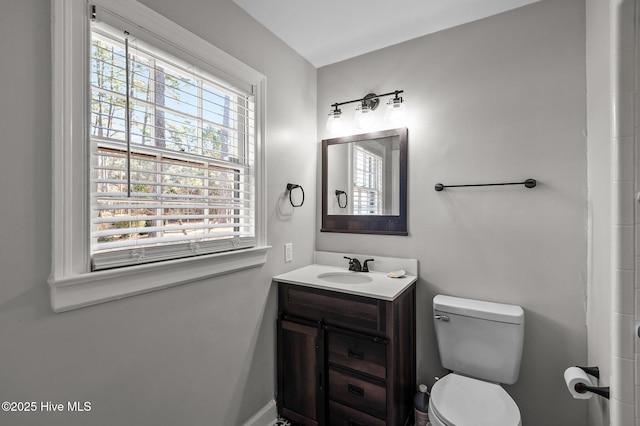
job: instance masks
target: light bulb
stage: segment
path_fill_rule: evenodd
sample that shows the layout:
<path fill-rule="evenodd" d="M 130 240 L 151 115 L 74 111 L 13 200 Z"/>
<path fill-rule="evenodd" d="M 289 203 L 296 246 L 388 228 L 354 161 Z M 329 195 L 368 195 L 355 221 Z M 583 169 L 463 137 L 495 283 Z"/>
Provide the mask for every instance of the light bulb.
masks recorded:
<path fill-rule="evenodd" d="M 375 121 L 372 110 L 367 106 L 363 104 L 356 110 L 355 124 L 359 129 L 366 130 L 374 125 Z"/>
<path fill-rule="evenodd" d="M 326 124 L 326 128 L 329 132 L 333 133 L 337 133 L 341 131 L 344 126 L 342 117 L 341 110 L 336 108 L 330 112 L 329 117 Z"/>
<path fill-rule="evenodd" d="M 384 118 L 385 122 L 396 126 L 403 125 L 406 120 L 406 110 L 402 98 L 397 97 L 390 100 L 386 109 Z"/>

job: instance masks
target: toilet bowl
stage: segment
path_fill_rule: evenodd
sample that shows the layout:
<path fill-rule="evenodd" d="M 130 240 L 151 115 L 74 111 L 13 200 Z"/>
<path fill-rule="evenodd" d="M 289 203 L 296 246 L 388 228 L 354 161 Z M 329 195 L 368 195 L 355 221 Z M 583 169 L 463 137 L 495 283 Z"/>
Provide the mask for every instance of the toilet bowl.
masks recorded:
<path fill-rule="evenodd" d="M 524 310 L 519 306 L 440 295 L 433 298 L 434 323 L 442 367 L 452 371 L 436 382 L 432 388 L 429 406 L 429 416 L 432 426 L 520 426 L 522 422 L 518 406 L 500 384 L 512 384 L 517 381 L 521 361 L 524 336 Z"/>
<path fill-rule="evenodd" d="M 429 405 L 429 416 L 432 426 L 462 426 L 466 425 L 481 426 L 521 426 L 520 412 L 515 402 L 500 385 L 459 375 L 454 373 L 450 373 L 435 383 L 432 389 Z"/>

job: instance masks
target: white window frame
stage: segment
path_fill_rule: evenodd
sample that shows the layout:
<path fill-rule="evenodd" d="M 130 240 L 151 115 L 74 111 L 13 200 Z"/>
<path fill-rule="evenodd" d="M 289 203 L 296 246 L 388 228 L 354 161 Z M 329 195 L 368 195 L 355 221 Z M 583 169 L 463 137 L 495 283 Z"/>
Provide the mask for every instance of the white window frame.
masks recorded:
<path fill-rule="evenodd" d="M 266 82 L 265 76 L 152 10 L 132 0 L 52 0 L 53 133 L 52 138 L 52 271 L 48 281 L 53 311 L 60 312 L 186 283 L 263 265 L 269 248 L 266 243 L 265 154 L 264 150 L 265 130 Z M 143 30 L 166 42 L 178 52 L 197 54 L 198 60 L 232 81 L 253 86 L 256 110 L 255 183 L 256 221 L 256 247 L 230 252 L 192 257 L 102 271 L 91 272 L 90 264 L 89 181 L 89 154 L 90 94 L 89 77 L 91 4 L 104 7 L 122 19 Z"/>
<path fill-rule="evenodd" d="M 382 204 L 384 197 L 384 171 L 381 166 L 383 162 L 383 158 L 381 154 L 372 151 L 362 146 L 355 144 L 352 146 L 351 165 L 351 184 L 352 214 L 359 215 L 381 215 L 385 213 L 382 210 Z M 378 159 L 379 159 L 379 163 L 378 172 L 375 176 L 378 182 L 379 188 L 361 187 L 356 185 L 356 176 L 358 172 L 357 164 L 358 152 L 359 150 L 364 155 Z M 375 213 L 364 212 L 360 211 L 361 202 L 355 200 L 360 200 L 361 197 L 356 194 L 359 192 L 375 192 L 378 196 Z M 366 170 L 362 170 L 363 175 Z"/>

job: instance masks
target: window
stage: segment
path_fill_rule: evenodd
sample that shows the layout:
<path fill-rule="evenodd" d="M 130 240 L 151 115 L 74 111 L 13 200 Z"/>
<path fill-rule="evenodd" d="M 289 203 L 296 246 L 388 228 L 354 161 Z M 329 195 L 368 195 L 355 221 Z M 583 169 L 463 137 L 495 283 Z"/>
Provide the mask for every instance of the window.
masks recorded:
<path fill-rule="evenodd" d="M 266 260 L 264 205 L 264 155 L 262 150 L 265 79 L 261 74 L 133 0 L 53 0 L 53 29 L 54 41 L 53 234 L 54 256 L 50 283 L 54 310 L 61 311 L 260 265 Z"/>
<path fill-rule="evenodd" d="M 211 77 L 180 65 L 178 61 L 114 29 L 94 24 L 91 34 L 91 110 L 90 137 L 91 143 L 92 269 L 96 270 L 254 246 L 253 179 L 253 151 L 254 106 L 251 95 L 237 92 Z"/>
<path fill-rule="evenodd" d="M 366 149 L 359 145 L 355 145 L 353 149 L 353 210 L 355 215 L 378 215 L 382 214 L 381 200 L 383 199 L 382 193 L 383 189 L 383 176 L 382 157 L 375 153 Z"/>

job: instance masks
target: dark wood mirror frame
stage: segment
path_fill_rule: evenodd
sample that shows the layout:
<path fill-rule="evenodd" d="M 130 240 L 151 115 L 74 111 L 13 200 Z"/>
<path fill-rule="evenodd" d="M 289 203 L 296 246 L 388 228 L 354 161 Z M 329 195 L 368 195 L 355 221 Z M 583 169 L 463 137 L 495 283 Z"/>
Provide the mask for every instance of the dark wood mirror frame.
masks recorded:
<path fill-rule="evenodd" d="M 355 233 L 364 234 L 399 235 L 408 236 L 407 225 L 407 154 L 408 128 L 393 129 L 323 140 L 322 145 L 322 223 L 321 232 Z M 330 145 L 348 143 L 390 137 L 399 136 L 399 215 L 328 215 L 327 187 L 328 183 L 328 154 L 327 150 Z"/>

